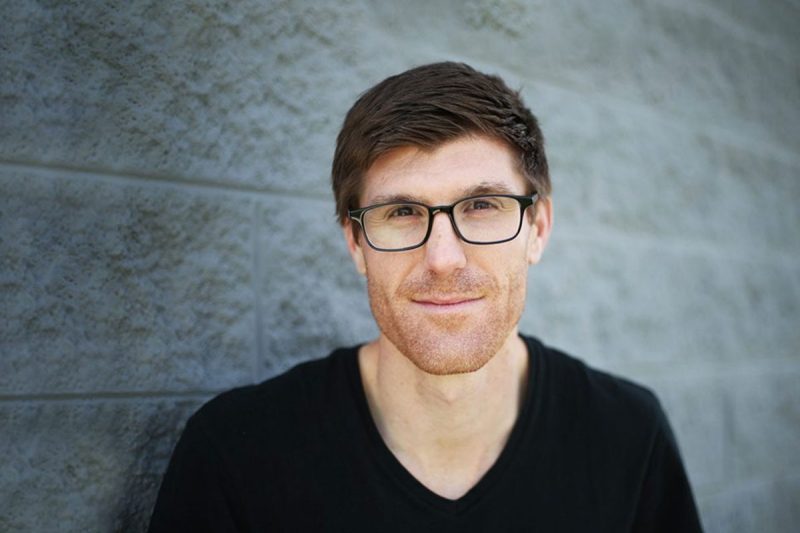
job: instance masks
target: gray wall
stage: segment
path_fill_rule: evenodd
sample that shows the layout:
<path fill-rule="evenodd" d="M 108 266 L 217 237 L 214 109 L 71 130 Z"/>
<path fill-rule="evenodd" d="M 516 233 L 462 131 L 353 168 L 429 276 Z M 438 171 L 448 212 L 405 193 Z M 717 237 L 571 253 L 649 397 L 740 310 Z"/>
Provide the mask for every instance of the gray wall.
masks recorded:
<path fill-rule="evenodd" d="M 598 366 L 645 382 L 660 395 L 677 432 L 708 532 L 792 531 L 800 520 L 800 237 L 800 42 L 798 1 L 645 0 L 496 1 L 164 2 L 41 1 L 0 3 L 0 461 L 0 531 L 142 531 L 166 462 L 185 418 L 208 396 L 232 386 L 258 381 L 335 347 L 374 335 L 362 282 L 352 269 L 334 217 L 327 179 L 335 134 L 346 110 L 362 89 L 399 70 L 433 60 L 456 59 L 499 74 L 519 88 L 540 118 L 552 163 L 557 224 L 543 264 L 531 270 L 528 306 L 521 328 Z"/>

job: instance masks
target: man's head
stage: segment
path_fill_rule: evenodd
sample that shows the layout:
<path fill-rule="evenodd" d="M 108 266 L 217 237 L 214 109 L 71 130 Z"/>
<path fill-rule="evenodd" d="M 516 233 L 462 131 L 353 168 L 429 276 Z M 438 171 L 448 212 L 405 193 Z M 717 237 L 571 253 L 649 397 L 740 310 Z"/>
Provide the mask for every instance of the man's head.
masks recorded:
<path fill-rule="evenodd" d="M 339 222 L 344 223 L 348 218 L 348 210 L 357 207 L 365 173 L 377 158 L 395 148 L 409 146 L 429 149 L 465 135 L 479 135 L 503 141 L 515 152 L 521 173 L 530 183 L 531 189 L 542 197 L 550 195 L 551 187 L 543 137 L 535 117 L 523 103 L 518 92 L 512 90 L 498 77 L 481 73 L 462 63 L 443 62 L 421 66 L 388 78 L 374 86 L 362 95 L 348 112 L 338 138 L 332 168 L 332 182 Z"/>
<path fill-rule="evenodd" d="M 524 306 L 528 265 L 538 261 L 549 236 L 551 221 L 550 185 L 541 134 L 533 116 L 499 78 L 484 75 L 463 64 L 442 63 L 417 68 L 386 80 L 364 94 L 349 112 L 339 139 L 333 169 L 334 189 L 348 247 L 358 270 L 366 275 L 371 308 L 383 337 L 423 371 L 432 374 L 453 374 L 479 370 L 513 338 Z M 372 218 L 362 209 L 359 221 L 351 219 L 351 209 L 368 208 Z"/>

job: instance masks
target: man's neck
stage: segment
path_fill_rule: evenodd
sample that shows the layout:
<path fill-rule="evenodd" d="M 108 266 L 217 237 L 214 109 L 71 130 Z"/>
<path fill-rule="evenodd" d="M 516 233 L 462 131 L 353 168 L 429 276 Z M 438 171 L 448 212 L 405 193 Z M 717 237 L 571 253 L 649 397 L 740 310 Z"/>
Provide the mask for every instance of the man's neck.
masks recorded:
<path fill-rule="evenodd" d="M 401 353 L 384 337 L 362 348 L 359 354 L 359 365 L 371 413 L 384 442 L 405 468 L 419 481 L 435 493 L 456 500 L 477 483 L 495 462 L 503 450 L 521 408 L 527 382 L 528 355 L 525 345 L 514 330 L 497 354 L 480 370 L 464 374 L 437 376 L 423 372 Z"/>

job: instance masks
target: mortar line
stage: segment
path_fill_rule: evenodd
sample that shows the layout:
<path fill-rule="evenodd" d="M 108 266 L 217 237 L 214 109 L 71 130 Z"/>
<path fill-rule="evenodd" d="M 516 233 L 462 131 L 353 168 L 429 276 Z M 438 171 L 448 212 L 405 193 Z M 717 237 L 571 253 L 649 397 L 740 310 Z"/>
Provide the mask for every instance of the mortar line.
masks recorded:
<path fill-rule="evenodd" d="M 330 202 L 332 197 L 315 193 L 310 193 L 277 188 L 268 186 L 260 187 L 249 183 L 235 182 L 224 182 L 208 178 L 186 178 L 173 175 L 140 172 L 133 170 L 111 170 L 82 167 L 66 164 L 51 164 L 20 160 L 0 159 L 0 170 L 16 172 L 34 172 L 40 177 L 59 179 L 63 177 L 77 177 L 93 180 L 113 183 L 138 184 L 148 183 L 160 186 L 202 191 L 210 190 L 230 195 L 242 194 L 251 196 L 268 197 L 280 197 Z"/>
<path fill-rule="evenodd" d="M 677 379 L 684 381 L 702 381 L 729 378 L 748 378 L 778 376 L 800 377 L 800 361 L 790 358 L 779 358 L 770 360 L 737 362 L 733 361 L 704 361 L 692 362 L 676 365 L 675 361 L 652 362 L 654 363 L 642 362 L 614 363 L 605 360 L 601 366 L 614 372 L 624 371 L 628 375 L 635 375 L 640 378 L 647 375 L 657 378 L 659 382 L 663 381 L 667 382 Z"/>
<path fill-rule="evenodd" d="M 712 257 L 730 258 L 745 262 L 757 264 L 772 263 L 779 263 L 783 266 L 795 266 L 797 262 L 796 254 L 780 248 L 770 247 L 755 248 L 751 247 L 743 251 L 740 246 L 718 241 L 709 241 L 692 238 L 680 238 L 668 235 L 661 235 L 657 233 L 644 234 L 616 229 L 611 229 L 602 232 L 594 231 L 587 232 L 570 229 L 565 230 L 557 229 L 551 239 L 562 239 L 575 242 L 594 243 L 610 242 L 620 246 L 635 246 L 647 249 L 665 250 L 679 253 Z"/>
<path fill-rule="evenodd" d="M 736 492 L 758 490 L 777 483 L 786 482 L 800 482 L 800 472 L 785 472 L 775 475 L 771 475 L 767 472 L 767 477 L 759 477 L 733 478 L 722 481 L 699 484 L 696 488 L 699 494 L 702 492 L 703 496 L 697 499 L 712 499 L 718 496 L 732 492 Z"/>
<path fill-rule="evenodd" d="M 775 361 L 765 361 L 758 363 L 747 362 L 741 363 L 721 362 L 713 364 L 707 363 L 695 363 L 680 367 L 681 371 L 670 372 L 674 365 L 669 363 L 649 365 L 649 369 L 665 381 L 675 378 L 680 378 L 685 381 L 687 370 L 691 376 L 691 380 L 723 379 L 727 377 L 742 377 L 751 378 L 763 376 L 800 376 L 800 362 L 790 359 L 782 359 Z M 57 393 L 8 393 L 0 394 L 0 403 L 49 402 L 67 402 L 145 400 L 190 399 L 204 400 L 235 387 L 236 383 L 219 388 L 193 389 L 183 391 L 171 390 L 127 391 L 116 392 L 112 391 L 61 392 Z M 635 364 L 623 365 L 629 369 L 637 367 L 641 370 L 647 369 Z M 615 366 L 611 371 L 619 371 Z M 642 377 L 637 372 L 637 377 Z M 607 364 L 603 368 L 609 368 Z"/>
<path fill-rule="evenodd" d="M 230 386 L 217 389 L 199 389 L 183 391 L 127 391 L 123 392 L 103 391 L 44 393 L 0 394 L 0 403 L 20 403 L 39 402 L 43 403 L 58 402 L 94 402 L 140 400 L 194 399 L 203 400 L 230 389 Z"/>

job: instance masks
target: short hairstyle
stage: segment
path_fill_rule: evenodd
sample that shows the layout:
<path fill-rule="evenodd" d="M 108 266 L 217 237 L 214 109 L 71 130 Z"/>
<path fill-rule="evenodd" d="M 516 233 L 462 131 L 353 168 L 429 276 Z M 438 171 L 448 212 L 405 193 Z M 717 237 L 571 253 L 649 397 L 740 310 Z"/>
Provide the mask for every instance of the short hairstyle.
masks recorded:
<path fill-rule="evenodd" d="M 531 183 L 533 191 L 542 196 L 550 195 L 551 187 L 543 137 L 536 118 L 524 104 L 518 91 L 511 90 L 500 77 L 482 73 L 463 63 L 441 62 L 417 67 L 384 80 L 362 94 L 347 114 L 338 137 L 332 167 L 332 183 L 338 219 L 343 224 L 348 218 L 348 209 L 357 208 L 364 176 L 375 160 L 392 149 L 408 146 L 433 149 L 448 141 L 468 135 L 483 135 L 503 141 L 519 154 L 520 172 Z"/>

